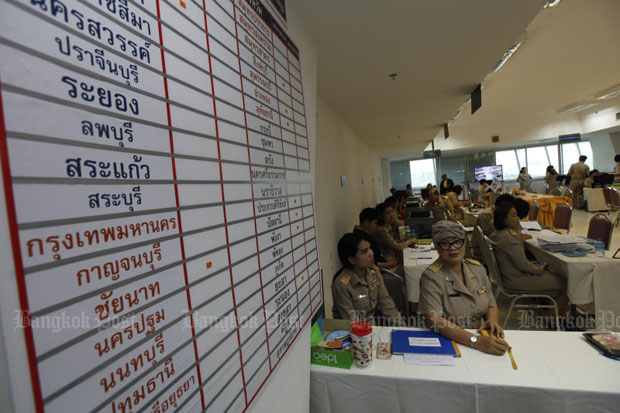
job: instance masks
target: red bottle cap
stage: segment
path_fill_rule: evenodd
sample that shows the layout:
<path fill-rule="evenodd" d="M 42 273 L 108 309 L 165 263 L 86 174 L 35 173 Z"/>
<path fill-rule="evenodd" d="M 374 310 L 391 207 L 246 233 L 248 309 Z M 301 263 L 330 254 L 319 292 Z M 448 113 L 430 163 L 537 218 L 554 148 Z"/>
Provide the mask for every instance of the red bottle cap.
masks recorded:
<path fill-rule="evenodd" d="M 372 333 L 372 327 L 370 323 L 366 321 L 360 321 L 352 324 L 350 330 L 351 334 L 358 336 L 358 337 L 365 336 Z"/>

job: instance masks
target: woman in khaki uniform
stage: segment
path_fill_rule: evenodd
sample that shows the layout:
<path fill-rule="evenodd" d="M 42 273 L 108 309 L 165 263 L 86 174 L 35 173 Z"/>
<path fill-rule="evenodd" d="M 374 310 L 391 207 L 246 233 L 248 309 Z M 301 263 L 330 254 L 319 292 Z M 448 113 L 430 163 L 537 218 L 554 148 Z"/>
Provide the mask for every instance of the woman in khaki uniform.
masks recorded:
<path fill-rule="evenodd" d="M 568 304 L 566 280 L 562 277 L 549 271 L 548 264 L 540 262 L 531 262 L 527 259 L 523 237 L 519 231 L 520 222 L 516 209 L 513 204 L 503 203 L 494 210 L 494 225 L 496 229 L 489 238 L 496 244 L 495 249 L 496 258 L 504 286 L 509 289 L 528 291 L 558 290 L 557 302 L 559 311 L 567 312 Z"/>
<path fill-rule="evenodd" d="M 561 290 L 566 291 L 566 283 L 562 277 L 547 270 L 548 264 L 539 262 L 530 262 L 526 257 L 524 241 L 519 231 L 520 221 L 514 205 L 505 203 L 495 208 L 494 215 L 494 225 L 496 229 L 489 238 L 496 244 L 495 252 L 499 268 L 502 275 L 503 284 L 509 289 L 532 291 L 547 290 Z"/>
<path fill-rule="evenodd" d="M 497 338 L 473 334 L 463 329 L 477 328 L 479 332 L 486 330 L 498 337 L 504 337 L 503 330 L 498 322 L 499 312 L 493 294 L 491 284 L 482 265 L 475 260 L 465 259 L 465 231 L 461 224 L 448 221 L 440 221 L 433 225 L 432 230 L 433 242 L 439 254 L 439 259 L 432 264 L 423 272 L 420 282 L 420 299 L 418 310 L 423 315 L 425 324 L 447 338 L 490 354 L 501 355 L 508 349 L 507 343 Z"/>
<path fill-rule="evenodd" d="M 338 253 L 344 268 L 334 281 L 332 286 L 333 304 L 333 317 L 339 319 L 364 320 L 377 321 L 375 317 L 382 315 L 386 324 L 403 325 L 401 314 L 397 309 L 393 300 L 388 293 L 379 269 L 374 264 L 374 254 L 369 242 L 352 233 L 343 235 L 338 244 Z"/>

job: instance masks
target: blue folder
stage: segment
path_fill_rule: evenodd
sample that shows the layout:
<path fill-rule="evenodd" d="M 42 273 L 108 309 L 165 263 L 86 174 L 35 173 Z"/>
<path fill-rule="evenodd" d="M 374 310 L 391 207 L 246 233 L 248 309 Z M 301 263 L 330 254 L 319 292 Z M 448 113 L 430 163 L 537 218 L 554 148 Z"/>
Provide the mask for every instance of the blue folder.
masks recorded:
<path fill-rule="evenodd" d="M 437 354 L 457 356 L 457 355 L 452 341 L 431 331 L 392 330 L 392 354 L 414 353 Z M 440 347 L 436 346 L 412 346 L 409 342 L 409 338 L 439 339 Z"/>

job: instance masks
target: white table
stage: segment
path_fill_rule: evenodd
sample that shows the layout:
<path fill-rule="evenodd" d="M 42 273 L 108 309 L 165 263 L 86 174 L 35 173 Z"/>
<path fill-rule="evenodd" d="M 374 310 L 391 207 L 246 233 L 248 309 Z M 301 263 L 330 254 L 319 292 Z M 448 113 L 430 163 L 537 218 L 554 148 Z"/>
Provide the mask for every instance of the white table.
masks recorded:
<path fill-rule="evenodd" d="M 531 251 L 538 260 L 548 263 L 551 270 L 567 278 L 567 293 L 571 303 L 579 305 L 594 302 L 597 329 L 603 329 L 615 331 L 620 331 L 620 260 L 612 259 L 613 252 L 607 251 L 605 258 L 598 258 L 592 254 L 582 257 L 568 257 L 560 253 L 553 253 L 542 249 L 535 238 L 525 241 L 526 248 Z M 536 233 L 531 234 L 536 238 Z"/>
<path fill-rule="evenodd" d="M 518 370 L 513 370 L 508 355 L 492 356 L 459 344 L 462 357 L 456 360 L 456 366 L 405 366 L 402 356 L 395 356 L 390 360 L 374 360 L 370 369 L 362 370 L 354 366 L 349 370 L 311 365 L 310 411 L 319 413 L 357 412 L 490 412 L 549 412 L 618 411 L 620 404 L 620 362 L 602 356 L 586 342 L 580 333 L 506 330 L 506 338 L 512 347 Z M 387 328 L 374 327 L 380 334 Z"/>
<path fill-rule="evenodd" d="M 418 246 L 415 248 L 406 248 L 403 252 L 403 260 L 405 273 L 407 293 L 407 298 L 409 302 L 416 303 L 419 301 L 419 296 L 420 290 L 419 286 L 421 275 L 428 265 L 432 264 L 438 257 L 438 253 L 429 245 L 427 246 Z"/>
<path fill-rule="evenodd" d="M 609 209 L 605 200 L 602 188 L 588 188 L 584 187 L 583 189 L 585 198 L 587 202 L 588 211 L 606 211 Z"/>

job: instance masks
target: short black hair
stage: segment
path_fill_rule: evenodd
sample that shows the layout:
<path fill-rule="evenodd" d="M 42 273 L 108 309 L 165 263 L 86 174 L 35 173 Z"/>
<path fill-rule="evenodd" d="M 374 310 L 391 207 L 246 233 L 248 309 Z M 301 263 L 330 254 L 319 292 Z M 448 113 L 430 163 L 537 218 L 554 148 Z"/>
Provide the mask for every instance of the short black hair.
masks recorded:
<path fill-rule="evenodd" d="M 456 185 L 452 188 L 452 192 L 454 192 L 458 195 L 457 196 L 461 194 L 462 192 L 462 187 L 460 185 Z"/>
<path fill-rule="evenodd" d="M 514 202 L 514 206 L 516 210 L 517 214 L 520 219 L 523 219 L 529 215 L 530 206 L 528 202 L 520 198 L 516 198 Z"/>
<path fill-rule="evenodd" d="M 484 179 L 480 179 L 479 184 L 481 185 L 485 183 L 486 183 L 488 182 Z"/>
<path fill-rule="evenodd" d="M 620 162 L 620 154 L 616 154 L 614 158 L 615 163 L 616 162 Z"/>
<path fill-rule="evenodd" d="M 598 169 L 594 169 L 590 171 L 590 175 L 591 177 L 594 173 L 598 174 L 599 173 Z"/>
<path fill-rule="evenodd" d="M 587 159 L 587 156 L 583 155 L 582 154 L 579 158 L 579 161 L 584 161 L 584 163 Z"/>
<path fill-rule="evenodd" d="M 359 216 L 359 220 L 360 224 L 362 224 L 366 221 L 373 222 L 371 221 L 376 221 L 380 218 L 377 212 L 374 208 L 365 208 L 360 212 Z"/>
<path fill-rule="evenodd" d="M 385 223 L 383 219 L 383 215 L 386 208 L 392 208 L 390 207 L 392 206 L 385 202 L 384 203 L 378 204 L 375 209 L 377 213 L 378 217 L 378 224 L 380 225 L 384 225 Z"/>
<path fill-rule="evenodd" d="M 344 267 L 352 268 L 352 265 L 347 258 L 351 257 L 355 257 L 357 253 L 359 246 L 364 239 L 353 233 L 348 233 L 343 235 L 341 239 L 339 240 L 337 248 L 339 257 Z"/>
<path fill-rule="evenodd" d="M 497 230 L 501 230 L 507 228 L 505 222 L 506 219 L 511 209 L 515 208 L 516 210 L 514 203 L 510 202 L 505 202 L 496 206 L 493 217 L 493 225 Z"/>
<path fill-rule="evenodd" d="M 386 204 L 390 205 L 390 206 L 398 202 L 398 198 L 396 195 L 392 195 L 392 196 L 387 197 L 384 202 Z"/>
<path fill-rule="evenodd" d="M 510 203 L 514 205 L 515 201 L 515 199 L 512 195 L 508 194 L 502 194 L 497 197 L 494 204 L 497 206 L 503 203 Z"/>

